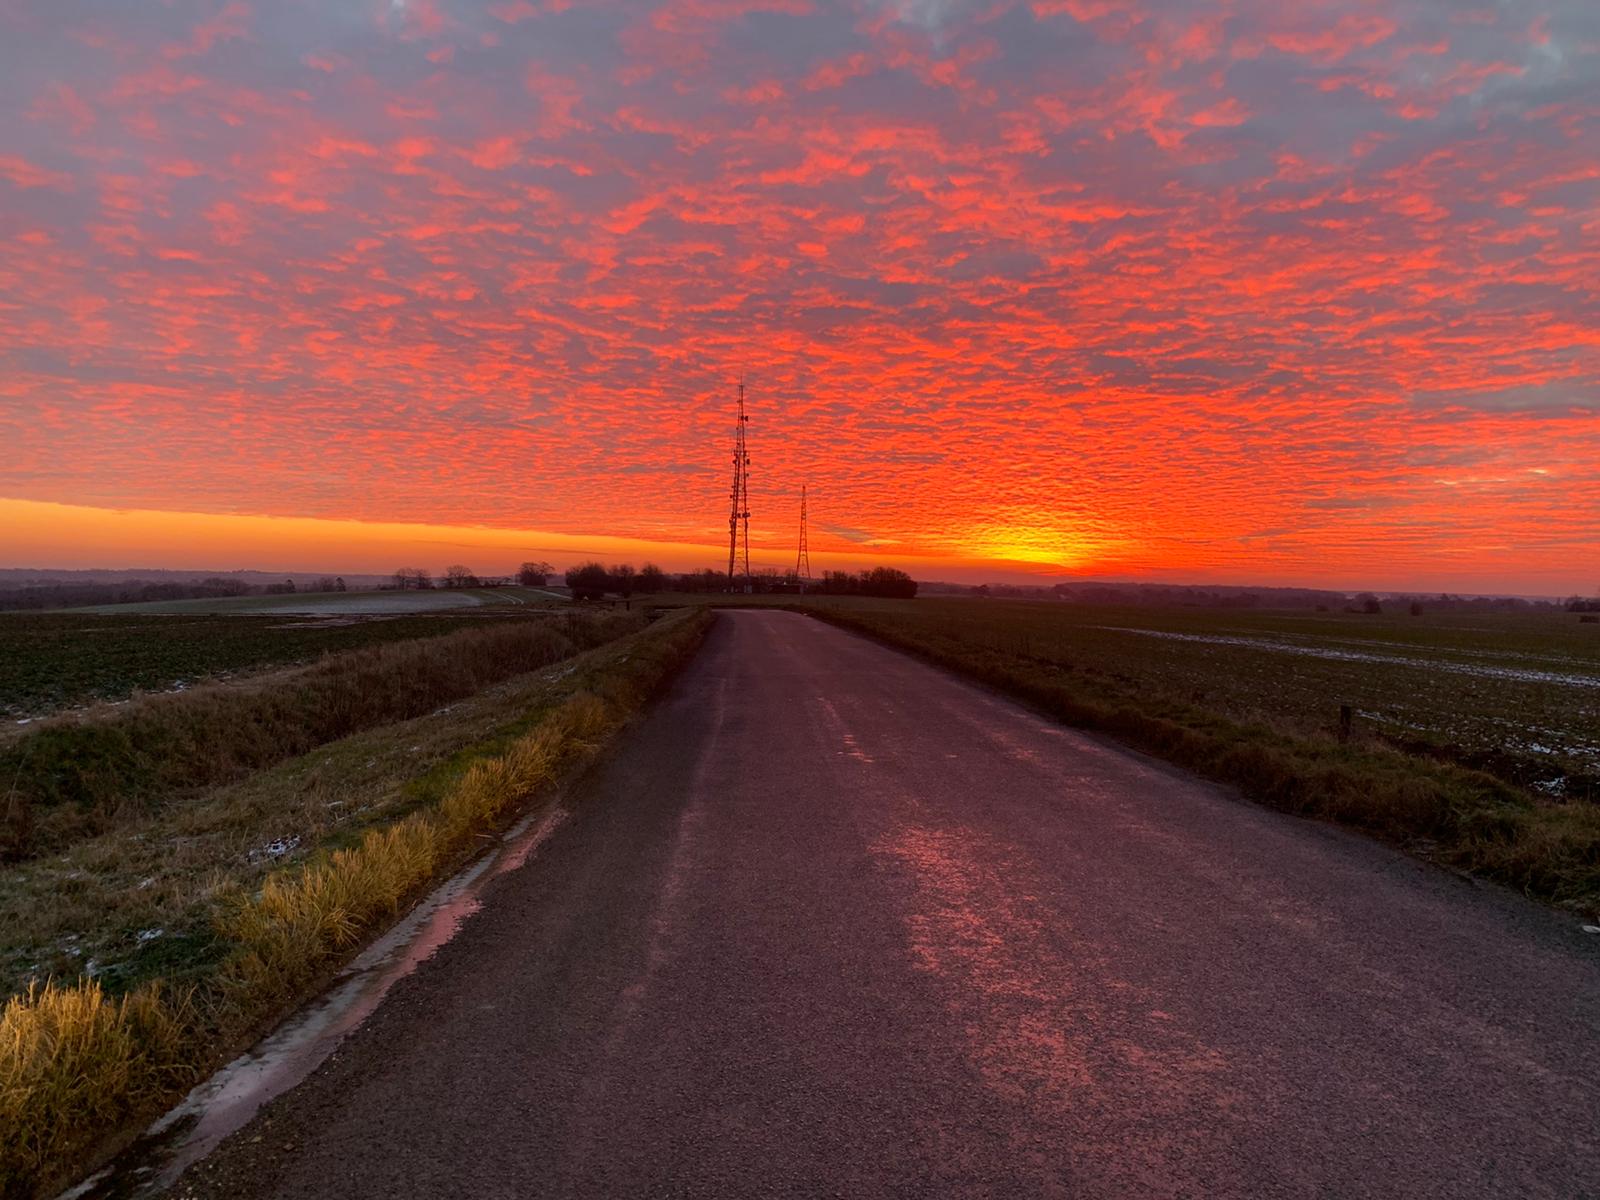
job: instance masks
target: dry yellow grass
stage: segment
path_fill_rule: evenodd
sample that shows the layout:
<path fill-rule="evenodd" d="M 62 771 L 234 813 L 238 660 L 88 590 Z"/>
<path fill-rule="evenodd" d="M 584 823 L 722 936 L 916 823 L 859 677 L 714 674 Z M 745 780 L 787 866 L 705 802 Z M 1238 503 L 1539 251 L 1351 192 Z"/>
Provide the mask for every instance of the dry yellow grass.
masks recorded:
<path fill-rule="evenodd" d="M 37 1171 L 81 1143 L 87 1129 L 115 1124 L 170 1090 L 187 1069 L 185 1034 L 190 1012 L 187 997 L 164 998 L 158 988 L 149 987 L 113 1000 L 94 981 L 64 986 L 49 982 L 9 1001 L 0 1017 L 0 1155 L 0 1195 L 23 1194 Z"/>
<path fill-rule="evenodd" d="M 458 854 L 477 833 L 498 823 L 509 809 L 527 800 L 626 716 L 626 709 L 581 692 L 552 712 L 539 726 L 513 743 L 503 754 L 474 763 L 431 812 L 416 814 L 386 828 L 368 831 L 357 846 L 335 852 L 325 861 L 269 877 L 259 894 L 235 906 L 219 919 L 219 932 L 240 950 L 227 966 L 226 982 L 259 997 L 293 992 L 339 954 L 354 945 L 377 924 L 396 915 L 404 901 L 435 875 L 439 862 Z"/>
<path fill-rule="evenodd" d="M 246 990 L 258 1000 L 288 996 L 327 959 L 355 944 L 378 917 L 395 915 L 404 896 L 431 875 L 441 850 L 435 824 L 426 817 L 411 817 L 388 828 L 368 831 L 356 847 L 335 852 L 327 861 L 295 874 L 286 873 L 268 877 L 260 894 L 235 908 L 218 922 L 223 935 L 241 948 L 227 968 L 227 983 Z"/>

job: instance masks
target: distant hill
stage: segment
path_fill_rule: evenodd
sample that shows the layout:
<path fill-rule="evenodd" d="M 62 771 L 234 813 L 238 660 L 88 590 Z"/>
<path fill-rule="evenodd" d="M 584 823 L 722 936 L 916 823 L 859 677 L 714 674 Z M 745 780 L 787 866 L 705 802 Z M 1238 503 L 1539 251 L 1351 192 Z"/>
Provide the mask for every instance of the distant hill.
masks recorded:
<path fill-rule="evenodd" d="M 252 570 L 176 570 L 153 568 L 98 569 L 69 570 L 54 568 L 0 568 L 0 588 L 8 589 L 46 584 L 83 583 L 89 584 L 166 583 L 194 583 L 211 579 L 233 580 L 250 587 L 264 587 L 291 579 L 300 587 L 331 575 L 341 575 L 335 571 L 305 571 L 271 572 Z M 392 581 L 392 575 L 341 573 L 350 589 L 370 589 Z"/>
<path fill-rule="evenodd" d="M 102 605 L 221 598 L 265 592 L 371 590 L 390 577 L 368 575 L 332 576 L 327 573 L 275 573 L 255 571 L 210 572 L 149 569 L 68 571 L 52 569 L 0 568 L 0 611 L 45 610 Z"/>
<path fill-rule="evenodd" d="M 1050 584 L 1024 585 L 1002 583 L 973 585 L 943 582 L 921 582 L 921 595 L 967 595 L 1000 598 L 1049 600 L 1115 606 L 1293 609 L 1338 610 L 1371 602 L 1413 604 L 1432 609 L 1508 609 L 1534 606 L 1549 607 L 1564 603 L 1556 598 L 1508 595 L 1456 594 L 1405 591 L 1355 592 L 1275 586 L 1157 584 L 1126 582 L 1076 581 Z"/>

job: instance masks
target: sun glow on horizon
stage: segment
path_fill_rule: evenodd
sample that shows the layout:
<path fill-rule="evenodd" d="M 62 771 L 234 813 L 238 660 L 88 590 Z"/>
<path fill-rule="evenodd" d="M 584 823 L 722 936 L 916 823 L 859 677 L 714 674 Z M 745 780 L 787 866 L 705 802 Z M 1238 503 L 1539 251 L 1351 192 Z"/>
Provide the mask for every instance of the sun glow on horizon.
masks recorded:
<path fill-rule="evenodd" d="M 962 554 L 973 559 L 1044 565 L 1066 573 L 1079 572 L 1112 561 L 1111 546 L 1107 539 L 1064 529 L 1052 522 L 1047 514 L 1039 514 L 1036 518 L 975 526 L 956 539 Z"/>
<path fill-rule="evenodd" d="M 483 575 L 511 574 L 522 560 L 545 559 L 562 568 L 592 558 L 607 562 L 654 563 L 670 571 L 718 569 L 726 562 L 726 543 L 619 537 L 476 525 L 454 525 L 249 514 L 224 514 L 105 508 L 0 498 L 0 564 L 51 569 L 130 569 L 229 570 L 385 574 L 408 564 L 440 570 L 447 561 L 468 560 L 467 564 Z M 846 546 L 834 547 L 813 536 L 813 568 L 817 571 L 879 565 L 913 568 L 924 578 L 944 567 L 962 574 L 960 561 L 942 555 L 888 554 Z M 792 564 L 791 552 L 752 544 L 752 565 L 758 569 L 782 569 Z"/>

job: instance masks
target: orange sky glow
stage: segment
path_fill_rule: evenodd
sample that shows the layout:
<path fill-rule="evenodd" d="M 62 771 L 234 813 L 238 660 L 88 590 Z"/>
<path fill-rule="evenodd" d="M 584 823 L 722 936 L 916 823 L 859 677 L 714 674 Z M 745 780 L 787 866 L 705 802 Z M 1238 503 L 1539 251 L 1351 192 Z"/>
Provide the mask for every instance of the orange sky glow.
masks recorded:
<path fill-rule="evenodd" d="M 0 12 L 0 565 L 385 572 L 401 565 L 507 571 L 524 558 L 654 562 L 675 570 L 725 564 L 733 384 L 750 384 L 754 559 L 792 567 L 802 483 L 809 493 L 816 569 L 889 563 L 925 579 L 1092 578 L 1568 594 L 1600 584 L 1600 6 L 1589 0 L 839 0 L 282 0 L 11 0 Z"/>

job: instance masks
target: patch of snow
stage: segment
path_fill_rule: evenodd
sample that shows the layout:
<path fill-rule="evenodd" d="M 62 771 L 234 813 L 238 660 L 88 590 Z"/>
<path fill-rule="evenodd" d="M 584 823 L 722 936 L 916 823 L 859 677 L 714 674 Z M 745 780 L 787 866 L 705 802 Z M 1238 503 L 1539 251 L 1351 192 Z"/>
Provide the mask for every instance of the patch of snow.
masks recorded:
<path fill-rule="evenodd" d="M 250 851 L 247 856 L 248 860 L 253 864 L 266 860 L 278 860 L 294 851 L 299 845 L 301 841 L 299 835 L 275 840 L 262 847 Z"/>
<path fill-rule="evenodd" d="M 1187 642 L 1240 646 L 1288 654 L 1342 661 L 1364 662 L 1438 670 L 1477 677 L 1566 686 L 1600 688 L 1600 676 L 1452 662 L 1441 658 L 1419 658 L 1403 654 L 1387 654 L 1368 651 L 1342 650 L 1325 646 L 1288 644 L 1271 638 L 1204 634 L 1110 626 L 1091 626 L 1098 629 Z"/>

